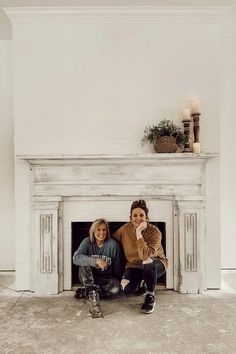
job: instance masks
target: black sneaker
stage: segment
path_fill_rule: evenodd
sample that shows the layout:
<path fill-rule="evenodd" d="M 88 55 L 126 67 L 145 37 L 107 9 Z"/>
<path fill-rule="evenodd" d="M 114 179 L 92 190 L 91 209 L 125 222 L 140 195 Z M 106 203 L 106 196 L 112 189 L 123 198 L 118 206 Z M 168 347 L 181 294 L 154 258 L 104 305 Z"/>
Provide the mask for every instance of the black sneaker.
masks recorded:
<path fill-rule="evenodd" d="M 78 299 L 86 298 L 85 293 L 85 288 L 78 288 L 75 292 L 74 297 Z"/>
<path fill-rule="evenodd" d="M 99 294 L 98 291 L 95 290 L 91 290 L 88 294 L 89 304 L 89 308 L 88 315 L 92 317 L 93 318 L 99 318 L 103 317 L 102 314 L 100 306 L 99 298 Z"/>
<path fill-rule="evenodd" d="M 141 307 L 141 312 L 145 314 L 148 314 L 153 312 L 155 307 L 155 300 L 154 295 L 150 294 L 147 294 L 145 298 L 145 300 Z"/>

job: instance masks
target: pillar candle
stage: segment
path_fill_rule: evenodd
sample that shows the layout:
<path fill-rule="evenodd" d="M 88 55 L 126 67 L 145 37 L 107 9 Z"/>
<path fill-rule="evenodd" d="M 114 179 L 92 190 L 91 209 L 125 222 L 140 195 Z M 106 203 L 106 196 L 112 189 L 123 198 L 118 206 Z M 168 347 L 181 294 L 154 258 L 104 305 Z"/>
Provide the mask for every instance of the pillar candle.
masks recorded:
<path fill-rule="evenodd" d="M 183 120 L 190 120 L 190 110 L 191 109 L 187 108 L 183 110 Z"/>
<path fill-rule="evenodd" d="M 193 153 L 200 153 L 200 143 L 198 142 L 194 143 L 193 144 Z"/>
<path fill-rule="evenodd" d="M 191 114 L 200 113 L 200 102 L 198 100 L 194 99 L 191 101 Z"/>

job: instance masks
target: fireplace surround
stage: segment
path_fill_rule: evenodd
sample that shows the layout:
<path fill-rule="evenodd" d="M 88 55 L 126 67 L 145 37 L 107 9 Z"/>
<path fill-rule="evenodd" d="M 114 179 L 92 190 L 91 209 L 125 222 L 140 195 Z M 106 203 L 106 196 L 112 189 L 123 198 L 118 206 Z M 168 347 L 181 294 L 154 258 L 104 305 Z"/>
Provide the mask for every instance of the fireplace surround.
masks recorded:
<path fill-rule="evenodd" d="M 30 253 L 30 260 L 27 265 L 19 260 L 16 275 L 20 280 L 23 276 L 23 268 L 29 278 L 30 290 L 39 293 L 52 294 L 71 289 L 71 222 L 90 221 L 98 217 L 105 217 L 110 221 L 129 220 L 129 210 L 131 202 L 136 199 L 141 198 L 146 200 L 150 211 L 150 219 L 166 223 L 166 253 L 170 263 L 166 277 L 166 288 L 185 293 L 200 293 L 206 289 L 206 272 L 204 246 L 207 231 L 205 220 L 206 195 L 205 184 L 206 164 L 208 160 L 217 156 L 217 154 L 209 153 L 194 154 L 190 153 L 182 154 L 150 154 L 140 155 L 73 155 L 47 156 L 25 155 L 17 156 L 18 166 L 16 174 L 18 189 L 16 208 L 16 214 L 21 216 L 22 199 L 20 194 L 28 191 L 29 212 L 24 215 L 29 221 L 25 229 L 17 230 L 19 236 L 23 231 L 25 240 L 29 245 Z M 19 280 L 18 289 L 22 290 Z"/>

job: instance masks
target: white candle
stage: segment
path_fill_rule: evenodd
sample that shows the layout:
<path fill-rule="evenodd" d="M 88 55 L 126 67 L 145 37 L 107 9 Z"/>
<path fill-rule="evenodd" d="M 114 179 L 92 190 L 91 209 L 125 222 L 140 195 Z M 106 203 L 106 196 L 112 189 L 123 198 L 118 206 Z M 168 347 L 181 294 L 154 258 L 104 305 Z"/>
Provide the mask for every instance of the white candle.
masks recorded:
<path fill-rule="evenodd" d="M 200 143 L 198 142 L 194 143 L 193 144 L 193 153 L 200 153 Z"/>
<path fill-rule="evenodd" d="M 187 108 L 183 110 L 183 120 L 190 120 L 190 110 L 191 109 Z"/>
<path fill-rule="evenodd" d="M 200 113 L 200 102 L 198 100 L 194 99 L 191 101 L 191 114 Z"/>

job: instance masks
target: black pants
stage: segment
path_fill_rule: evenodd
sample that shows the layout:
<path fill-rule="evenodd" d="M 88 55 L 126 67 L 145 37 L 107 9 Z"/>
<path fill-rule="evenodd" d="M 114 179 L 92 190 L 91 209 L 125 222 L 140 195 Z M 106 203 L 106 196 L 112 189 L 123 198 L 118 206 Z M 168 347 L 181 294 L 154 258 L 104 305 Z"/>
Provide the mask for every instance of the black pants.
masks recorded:
<path fill-rule="evenodd" d="M 143 265 L 142 269 L 134 268 L 128 268 L 126 269 L 124 274 L 123 279 L 127 279 L 129 282 L 124 286 L 123 290 L 125 294 L 132 294 L 136 292 L 139 286 L 141 280 L 144 280 L 146 284 L 148 293 L 149 292 L 154 292 L 157 281 L 157 279 L 161 277 L 166 271 L 164 266 L 162 262 L 157 258 L 153 258 L 153 262 L 152 263 L 144 264 Z"/>
<path fill-rule="evenodd" d="M 100 290 L 100 297 L 103 298 L 111 298 L 119 294 L 120 292 L 120 281 L 115 278 L 111 276 L 104 274 L 96 274 L 92 267 L 88 266 L 82 266 L 80 267 L 79 268 L 79 278 L 80 282 L 85 288 L 85 290 L 89 289 L 92 285 L 96 285 L 99 286 Z"/>

